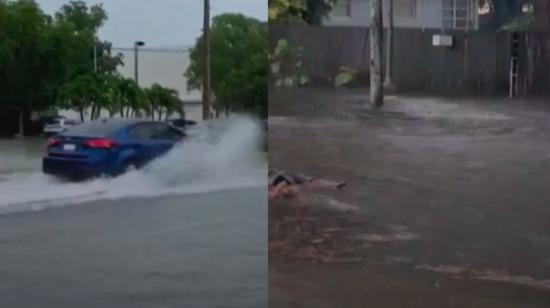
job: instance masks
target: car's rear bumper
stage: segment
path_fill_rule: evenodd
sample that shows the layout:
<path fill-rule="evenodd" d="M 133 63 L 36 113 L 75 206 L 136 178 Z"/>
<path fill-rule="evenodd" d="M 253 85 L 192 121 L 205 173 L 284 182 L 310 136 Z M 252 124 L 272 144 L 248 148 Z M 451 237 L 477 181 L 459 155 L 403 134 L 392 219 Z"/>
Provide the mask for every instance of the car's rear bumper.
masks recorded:
<path fill-rule="evenodd" d="M 44 173 L 53 175 L 77 180 L 80 179 L 84 179 L 101 176 L 102 175 L 108 175 L 112 174 L 110 166 L 102 161 L 97 161 L 80 159 L 49 157 L 49 156 L 43 158 L 42 168 Z"/>

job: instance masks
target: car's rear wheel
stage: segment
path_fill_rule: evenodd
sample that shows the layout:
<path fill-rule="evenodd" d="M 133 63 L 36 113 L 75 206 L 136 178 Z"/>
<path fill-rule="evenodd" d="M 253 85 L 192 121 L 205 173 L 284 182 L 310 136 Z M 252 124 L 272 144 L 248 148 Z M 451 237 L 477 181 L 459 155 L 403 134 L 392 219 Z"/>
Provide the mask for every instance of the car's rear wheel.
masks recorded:
<path fill-rule="evenodd" d="M 136 171 L 138 169 L 136 164 L 132 162 L 128 162 L 130 163 L 126 164 L 125 169 L 124 168 L 125 173 L 132 172 L 132 171 Z"/>
<path fill-rule="evenodd" d="M 131 163 L 127 165 L 125 169 L 125 173 L 131 172 L 137 170 L 137 166 L 135 164 Z"/>

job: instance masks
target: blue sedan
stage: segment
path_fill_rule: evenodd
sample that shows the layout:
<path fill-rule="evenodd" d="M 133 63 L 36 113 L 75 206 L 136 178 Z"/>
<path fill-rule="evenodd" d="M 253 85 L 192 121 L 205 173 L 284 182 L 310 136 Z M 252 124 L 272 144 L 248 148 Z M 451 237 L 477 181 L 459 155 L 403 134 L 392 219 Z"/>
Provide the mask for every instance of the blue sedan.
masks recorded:
<path fill-rule="evenodd" d="M 81 179 L 105 175 L 116 176 L 131 170 L 137 169 L 142 167 L 154 159 L 168 152 L 177 143 L 182 140 L 184 136 L 182 132 L 163 122 L 136 120 L 112 119 L 85 123 L 70 128 L 63 133 L 48 139 L 47 152 L 43 159 L 43 173 L 74 179 Z"/>

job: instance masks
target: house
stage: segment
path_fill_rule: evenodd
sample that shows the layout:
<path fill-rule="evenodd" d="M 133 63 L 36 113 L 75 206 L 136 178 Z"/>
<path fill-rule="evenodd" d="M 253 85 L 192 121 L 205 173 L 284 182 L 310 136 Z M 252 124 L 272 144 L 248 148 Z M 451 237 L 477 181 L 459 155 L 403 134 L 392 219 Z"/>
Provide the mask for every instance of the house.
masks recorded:
<path fill-rule="evenodd" d="M 447 30 L 448 29 L 469 31 L 478 29 L 479 0 L 393 0 L 394 4 L 394 26 L 400 28 L 441 29 Z M 370 0 L 338 0 L 330 14 L 323 24 L 329 26 L 368 26 L 370 23 Z M 388 9 L 387 0 L 383 0 L 384 6 L 384 23 L 387 24 Z"/>

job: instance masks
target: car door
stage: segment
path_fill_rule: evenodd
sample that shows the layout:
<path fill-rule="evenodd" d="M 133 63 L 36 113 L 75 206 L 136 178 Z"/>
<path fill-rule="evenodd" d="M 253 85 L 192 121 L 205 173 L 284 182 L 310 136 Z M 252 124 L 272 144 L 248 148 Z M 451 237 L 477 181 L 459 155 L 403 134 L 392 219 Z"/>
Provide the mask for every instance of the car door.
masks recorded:
<path fill-rule="evenodd" d="M 129 130 L 129 135 L 135 143 L 137 160 L 138 158 L 142 164 L 147 163 L 157 157 L 162 155 L 171 149 L 174 143 L 167 138 L 163 138 L 162 133 L 164 127 L 162 123 L 150 122 L 146 123 L 141 123 L 134 126 Z"/>
<path fill-rule="evenodd" d="M 152 137 L 157 147 L 158 154 L 161 155 L 165 153 L 171 149 L 175 144 L 183 138 L 183 133 L 171 127 L 168 124 L 159 122 L 160 123 L 156 123 L 155 132 Z"/>
<path fill-rule="evenodd" d="M 158 142 L 152 138 L 156 134 L 157 128 L 154 122 L 147 122 L 134 125 L 128 131 L 128 136 L 130 137 L 132 146 L 135 150 L 135 157 L 134 159 L 138 160 L 140 165 L 143 165 L 147 163 L 158 155 Z"/>

